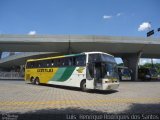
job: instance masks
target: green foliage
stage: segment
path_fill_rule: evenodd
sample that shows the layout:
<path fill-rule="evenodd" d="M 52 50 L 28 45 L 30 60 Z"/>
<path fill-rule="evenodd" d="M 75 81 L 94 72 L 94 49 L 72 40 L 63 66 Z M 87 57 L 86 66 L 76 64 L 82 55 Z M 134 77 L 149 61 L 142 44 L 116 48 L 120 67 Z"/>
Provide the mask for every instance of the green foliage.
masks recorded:
<path fill-rule="evenodd" d="M 143 65 L 140 65 L 140 67 L 144 68 L 142 67 L 148 68 L 152 68 L 153 67 L 157 69 L 158 73 L 160 73 L 160 63 L 153 64 L 153 66 L 151 63 L 147 63 Z"/>

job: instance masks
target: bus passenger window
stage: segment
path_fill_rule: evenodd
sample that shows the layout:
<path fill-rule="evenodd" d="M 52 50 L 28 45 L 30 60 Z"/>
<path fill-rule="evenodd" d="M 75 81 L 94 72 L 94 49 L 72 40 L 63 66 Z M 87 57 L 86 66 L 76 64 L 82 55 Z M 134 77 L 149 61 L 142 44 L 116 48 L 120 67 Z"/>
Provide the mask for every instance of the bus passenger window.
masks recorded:
<path fill-rule="evenodd" d="M 32 63 L 28 62 L 27 61 L 26 68 L 31 68 L 31 64 Z"/>
<path fill-rule="evenodd" d="M 65 66 L 65 60 L 66 59 L 62 58 L 60 60 L 60 66 Z"/>
<path fill-rule="evenodd" d="M 51 63 L 51 67 L 55 66 L 54 60 L 52 60 Z"/>
<path fill-rule="evenodd" d="M 76 57 L 76 65 L 79 66 L 85 66 L 86 59 L 85 55 L 81 56 Z"/>
<path fill-rule="evenodd" d="M 58 67 L 59 65 L 59 59 L 54 59 L 53 63 L 54 67 Z"/>
<path fill-rule="evenodd" d="M 42 68 L 40 67 L 42 66 L 40 62 L 38 65 L 38 68 Z"/>
<path fill-rule="evenodd" d="M 31 62 L 31 68 L 34 68 L 34 62 Z"/>
<path fill-rule="evenodd" d="M 60 59 L 56 59 L 56 67 L 61 67 L 61 64 Z"/>
<path fill-rule="evenodd" d="M 76 66 L 76 57 L 73 57 L 73 59 L 72 63 L 73 61 L 72 65 L 75 66 Z"/>
<path fill-rule="evenodd" d="M 51 61 L 49 60 L 44 61 L 46 62 L 46 66 L 47 68 L 51 66 Z"/>
<path fill-rule="evenodd" d="M 49 65 L 51 64 L 47 63 L 47 67 L 51 66 Z"/>
<path fill-rule="evenodd" d="M 68 58 L 68 65 L 71 66 L 72 66 L 72 58 Z"/>

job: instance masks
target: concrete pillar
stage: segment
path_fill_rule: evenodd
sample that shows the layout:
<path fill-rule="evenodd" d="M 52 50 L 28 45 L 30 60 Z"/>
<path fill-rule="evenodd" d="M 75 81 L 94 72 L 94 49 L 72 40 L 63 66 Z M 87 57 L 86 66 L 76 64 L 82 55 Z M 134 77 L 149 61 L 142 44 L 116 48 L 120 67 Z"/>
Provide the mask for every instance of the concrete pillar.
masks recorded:
<path fill-rule="evenodd" d="M 0 58 L 1 60 L 2 53 L 0 50 Z"/>
<path fill-rule="evenodd" d="M 124 65 L 131 69 L 133 71 L 132 76 L 133 79 L 131 80 L 138 80 L 138 63 L 141 56 L 142 52 L 137 52 L 139 53 L 126 54 L 128 55 L 122 56 L 122 58 Z"/>

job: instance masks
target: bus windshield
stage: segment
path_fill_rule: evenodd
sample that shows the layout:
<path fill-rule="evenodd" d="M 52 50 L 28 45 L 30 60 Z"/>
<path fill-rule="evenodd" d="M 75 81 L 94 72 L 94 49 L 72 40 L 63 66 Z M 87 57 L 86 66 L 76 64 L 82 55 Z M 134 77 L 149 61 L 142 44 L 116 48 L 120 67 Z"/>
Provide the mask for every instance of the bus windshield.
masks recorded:
<path fill-rule="evenodd" d="M 96 62 L 111 62 L 115 63 L 115 61 L 114 57 L 109 55 L 103 54 L 90 54 L 89 57 L 89 63 Z"/>
<path fill-rule="evenodd" d="M 121 69 L 122 76 L 123 75 L 130 76 L 130 72 L 129 69 Z"/>
<path fill-rule="evenodd" d="M 112 78 L 110 77 L 114 78 L 117 78 L 118 76 L 117 67 L 114 57 L 109 55 L 103 54 L 90 54 L 89 57 L 89 62 L 90 64 L 94 64 L 96 69 L 99 69 L 100 73 L 100 78 Z M 93 77 L 92 73 L 93 74 L 92 68 L 90 68 L 91 77 L 92 75 Z"/>
<path fill-rule="evenodd" d="M 115 77 L 119 76 L 117 74 L 117 67 L 115 63 L 109 63 L 105 62 L 107 63 L 103 63 L 102 72 L 102 78 Z"/>

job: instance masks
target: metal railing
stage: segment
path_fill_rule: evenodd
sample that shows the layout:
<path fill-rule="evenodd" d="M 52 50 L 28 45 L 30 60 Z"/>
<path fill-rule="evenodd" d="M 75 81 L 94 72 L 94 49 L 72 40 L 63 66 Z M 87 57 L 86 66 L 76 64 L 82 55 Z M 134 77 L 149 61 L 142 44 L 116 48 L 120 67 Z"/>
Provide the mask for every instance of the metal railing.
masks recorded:
<path fill-rule="evenodd" d="M 0 72 L 0 79 L 24 79 L 24 78 L 21 72 Z"/>

